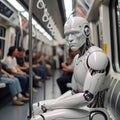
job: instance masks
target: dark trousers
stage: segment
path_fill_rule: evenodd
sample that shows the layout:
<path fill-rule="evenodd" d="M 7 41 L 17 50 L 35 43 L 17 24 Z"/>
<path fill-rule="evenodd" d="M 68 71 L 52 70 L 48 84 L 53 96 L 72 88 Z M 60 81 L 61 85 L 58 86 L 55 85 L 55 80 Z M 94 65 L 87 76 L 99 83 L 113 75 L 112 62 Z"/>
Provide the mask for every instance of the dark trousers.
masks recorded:
<path fill-rule="evenodd" d="M 33 67 L 33 71 L 34 71 L 36 75 L 37 73 L 37 75 L 42 77 L 42 79 L 45 79 L 47 77 L 48 73 L 47 68 L 46 68 L 42 65 L 38 66 L 40 67 Z"/>
<path fill-rule="evenodd" d="M 67 87 L 67 83 L 70 83 L 72 78 L 72 75 L 65 75 L 61 76 L 61 77 L 57 79 L 57 83 L 60 89 L 62 95 L 63 94 L 69 90 L 72 89 Z"/>

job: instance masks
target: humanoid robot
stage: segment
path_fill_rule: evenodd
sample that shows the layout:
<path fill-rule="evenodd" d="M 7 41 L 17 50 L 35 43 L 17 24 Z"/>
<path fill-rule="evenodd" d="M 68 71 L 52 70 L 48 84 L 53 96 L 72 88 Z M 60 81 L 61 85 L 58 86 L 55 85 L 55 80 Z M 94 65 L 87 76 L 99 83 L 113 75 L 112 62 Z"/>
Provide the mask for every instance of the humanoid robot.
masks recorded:
<path fill-rule="evenodd" d="M 79 50 L 79 54 L 76 55 L 74 59 L 75 63 L 75 65 L 72 80 L 72 90 L 67 92 L 59 97 L 55 99 L 40 101 L 34 104 L 33 105 L 33 116 L 30 120 L 99 120 L 109 120 L 109 116 L 104 108 L 91 108 L 85 107 L 88 105 L 93 101 L 95 97 L 98 92 L 108 88 L 107 84 L 109 79 L 108 75 L 109 67 L 109 61 L 108 57 L 104 54 L 103 50 L 91 44 L 89 39 L 90 35 L 90 30 L 88 22 L 83 18 L 77 16 L 69 19 L 67 21 L 64 26 L 64 31 L 66 39 L 69 45 L 72 50 Z"/>

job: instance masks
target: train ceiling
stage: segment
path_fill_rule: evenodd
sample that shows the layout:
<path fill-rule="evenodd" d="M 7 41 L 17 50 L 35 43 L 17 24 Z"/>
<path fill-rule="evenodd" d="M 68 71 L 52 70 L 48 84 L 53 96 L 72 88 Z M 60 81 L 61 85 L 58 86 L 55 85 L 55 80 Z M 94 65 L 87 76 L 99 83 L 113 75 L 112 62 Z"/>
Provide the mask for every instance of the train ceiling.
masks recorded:
<path fill-rule="evenodd" d="M 34 19 L 32 19 L 33 28 L 37 28 L 41 32 L 50 40 L 55 39 L 60 42 L 63 43 L 64 43 L 65 39 L 64 41 L 63 27 L 65 22 L 71 14 L 73 9 L 75 9 L 74 13 L 78 12 L 78 14 L 81 8 L 85 13 L 86 16 L 88 10 L 89 10 L 89 6 L 90 2 L 88 1 L 94 1 L 92 0 L 58 0 L 31 0 L 32 4 L 32 14 Z M 28 20 L 29 20 L 28 15 L 29 8 L 29 4 L 30 0 L 14 0 L 14 2 L 7 0 L 8 4 L 9 2 L 10 4 L 9 8 L 10 7 L 16 8 L 15 9 L 20 12 L 16 12 L 16 17 L 18 13 L 19 19 L 21 14 L 22 15 Z M 2 0 L 3 4 L 6 1 Z M 7 15 L 7 11 L 3 13 L 5 14 L 6 13 Z M 50 35 L 54 38 L 52 38 L 49 36 Z M 86 9 L 86 5 L 87 7 L 88 9 Z M 3 6 L 5 4 L 1 5 Z M 76 9 L 76 6 L 78 8 Z M 13 19 L 12 16 L 11 19 Z M 43 27 L 45 29 L 42 29 Z M 48 32 L 49 34 L 49 35 L 47 34 Z M 8 13 L 10 12 L 9 10 Z M 77 1 L 77 5 L 76 2 Z M 16 24 L 17 26 L 17 23 Z M 42 28 L 41 27 L 42 25 Z M 61 42 L 62 41 L 64 42 Z"/>
<path fill-rule="evenodd" d="M 52 18 L 60 33 L 63 38 L 63 26 L 66 20 L 65 8 L 64 4 L 64 0 L 41 0 L 44 1 L 45 5 L 45 7 L 46 7 L 49 14 Z M 43 22 L 42 18 L 44 13 L 44 9 L 38 9 L 37 6 L 38 1 L 42 1 L 40 0 L 33 0 L 33 15 L 35 19 L 36 19 L 38 23 L 40 23 L 43 28 L 50 34 L 53 36 L 47 26 L 48 22 Z M 22 4 L 23 4 L 24 7 L 28 9 L 29 7 L 29 0 L 16 0 L 18 1 Z M 39 3 L 39 5 L 41 8 L 43 4 L 41 3 Z"/>

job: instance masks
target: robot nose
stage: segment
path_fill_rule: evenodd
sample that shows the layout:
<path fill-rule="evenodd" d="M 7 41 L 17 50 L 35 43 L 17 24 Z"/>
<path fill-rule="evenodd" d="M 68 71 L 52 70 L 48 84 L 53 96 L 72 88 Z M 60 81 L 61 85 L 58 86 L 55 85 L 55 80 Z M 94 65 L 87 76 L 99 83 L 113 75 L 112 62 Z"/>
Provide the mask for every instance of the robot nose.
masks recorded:
<path fill-rule="evenodd" d="M 73 35 L 71 33 L 68 37 L 69 42 L 72 42 L 73 40 Z"/>

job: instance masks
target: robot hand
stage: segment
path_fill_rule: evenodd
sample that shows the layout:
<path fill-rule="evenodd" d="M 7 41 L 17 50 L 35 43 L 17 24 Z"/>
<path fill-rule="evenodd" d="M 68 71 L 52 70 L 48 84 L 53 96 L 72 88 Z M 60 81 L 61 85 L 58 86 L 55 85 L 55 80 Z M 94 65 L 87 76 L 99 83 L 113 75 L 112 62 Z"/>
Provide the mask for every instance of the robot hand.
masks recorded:
<path fill-rule="evenodd" d="M 48 100 L 40 101 L 38 102 L 33 104 L 33 112 L 35 115 L 40 113 L 44 113 L 48 111 L 48 108 L 49 104 L 54 103 L 54 101 L 57 99 L 52 99 Z"/>
<path fill-rule="evenodd" d="M 33 114 L 35 115 L 46 112 L 47 110 L 44 103 L 40 102 L 33 104 Z"/>

